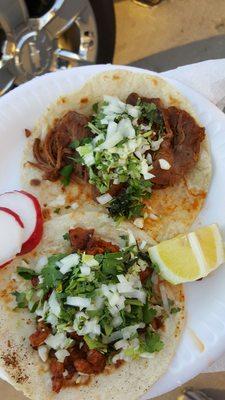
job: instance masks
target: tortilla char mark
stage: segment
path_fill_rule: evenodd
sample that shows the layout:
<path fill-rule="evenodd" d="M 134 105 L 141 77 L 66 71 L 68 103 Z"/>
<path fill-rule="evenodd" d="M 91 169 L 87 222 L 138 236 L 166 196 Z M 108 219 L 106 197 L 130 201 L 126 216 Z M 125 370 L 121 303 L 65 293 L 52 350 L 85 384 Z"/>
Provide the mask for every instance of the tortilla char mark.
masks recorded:
<path fill-rule="evenodd" d="M 157 151 L 147 150 L 151 154 L 153 161 L 153 169 L 151 173 L 156 176 L 150 180 L 154 183 L 153 189 L 161 189 L 172 186 L 179 182 L 195 165 L 199 158 L 200 146 L 205 137 L 205 129 L 199 126 L 192 116 L 189 113 L 174 106 L 165 108 L 161 99 L 155 98 L 140 97 L 137 93 L 131 93 L 125 102 L 135 106 L 139 100 L 145 103 L 152 103 L 156 105 L 159 116 L 163 119 L 164 131 L 162 134 L 163 141 Z M 77 157 L 76 151 L 71 149 L 70 145 L 73 140 L 80 140 L 94 135 L 86 125 L 91 120 L 87 116 L 80 114 L 75 111 L 68 111 L 62 118 L 57 120 L 54 126 L 48 133 L 43 141 L 38 138 L 35 139 L 33 146 L 33 154 L 37 162 L 31 163 L 34 167 L 41 169 L 44 173 L 43 178 L 54 182 L 60 178 L 60 170 L 71 162 L 70 156 Z M 74 162 L 71 177 L 71 181 L 81 180 L 88 183 L 89 178 L 87 168 L 78 163 Z M 126 183 L 117 185 L 112 184 L 109 193 L 118 196 L 126 187 Z M 171 167 L 167 169 L 163 169 L 160 164 L 161 159 L 166 160 Z M 93 190 L 93 195 L 94 199 L 99 194 L 97 190 Z M 156 140 L 158 139 L 156 131 Z"/>
<path fill-rule="evenodd" d="M 29 379 L 23 366 L 23 361 L 24 361 L 18 354 L 22 353 L 20 348 L 17 348 L 11 344 L 11 343 L 8 339 L 7 347 L 8 347 L 6 351 L 1 355 L 1 358 L 5 366 L 7 371 L 10 371 L 10 373 L 15 380 L 18 384 L 22 384 L 28 381 Z M 26 358 L 25 354 L 23 358 Z"/>

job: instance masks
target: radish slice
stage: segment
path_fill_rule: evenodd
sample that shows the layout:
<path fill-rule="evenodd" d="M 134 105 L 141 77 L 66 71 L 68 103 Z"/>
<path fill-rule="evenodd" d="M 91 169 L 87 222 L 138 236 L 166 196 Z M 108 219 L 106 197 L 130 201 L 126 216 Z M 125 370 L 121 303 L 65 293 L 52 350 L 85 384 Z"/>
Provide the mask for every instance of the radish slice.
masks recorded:
<path fill-rule="evenodd" d="M 23 244 L 22 249 L 20 254 L 24 254 L 32 250 L 40 241 L 42 236 L 43 230 L 43 221 L 40 204 L 36 198 L 32 195 L 24 191 L 13 191 L 0 195 L 0 207 L 5 207 L 9 208 L 14 212 L 19 215 L 24 225 L 23 240 L 22 239 Z"/>
<path fill-rule="evenodd" d="M 22 246 L 23 238 L 23 225 L 18 215 L 11 211 L 6 208 L 0 208 L 0 227 L 3 229 L 0 229 L 0 265 L 6 264 L 20 252 Z"/>
<path fill-rule="evenodd" d="M 43 233 L 43 218 L 40 204 L 36 197 L 31 194 L 27 192 L 22 190 L 22 191 L 16 193 L 19 193 L 23 195 L 33 202 L 33 204 L 36 214 L 36 221 L 33 232 L 32 233 L 28 239 L 23 244 L 22 249 L 20 255 L 25 254 L 31 251 L 40 243 Z"/>

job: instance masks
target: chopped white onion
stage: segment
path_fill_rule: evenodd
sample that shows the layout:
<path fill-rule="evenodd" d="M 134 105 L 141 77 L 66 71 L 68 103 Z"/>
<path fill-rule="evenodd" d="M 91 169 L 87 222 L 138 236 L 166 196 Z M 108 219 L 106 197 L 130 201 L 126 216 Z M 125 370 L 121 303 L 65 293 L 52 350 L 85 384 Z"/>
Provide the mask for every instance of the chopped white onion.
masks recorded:
<path fill-rule="evenodd" d="M 88 154 L 83 157 L 84 161 L 84 162 L 87 166 L 91 166 L 95 164 L 95 160 L 94 155 L 93 153 L 90 153 Z"/>
<path fill-rule="evenodd" d="M 107 131 L 107 135 L 109 136 L 114 135 L 117 129 L 117 125 L 118 125 L 116 122 L 112 121 L 111 120 L 108 124 Z"/>
<path fill-rule="evenodd" d="M 84 265 L 81 266 L 80 269 L 82 275 L 86 276 L 90 275 L 91 271 L 91 270 L 90 266 L 84 264 Z"/>
<path fill-rule="evenodd" d="M 121 331 L 117 331 L 113 332 L 110 336 L 106 337 L 103 337 L 103 342 L 107 344 L 123 338 L 123 336 L 122 329 Z"/>
<path fill-rule="evenodd" d="M 108 193 L 102 195 L 97 197 L 96 199 L 98 202 L 99 203 L 102 205 L 106 204 L 112 200 L 112 196 Z"/>
<path fill-rule="evenodd" d="M 145 247 L 147 243 L 144 239 L 139 246 L 140 250 L 143 250 Z"/>
<path fill-rule="evenodd" d="M 135 226 L 136 226 L 141 229 L 143 228 L 144 224 L 144 219 L 142 218 L 136 218 L 133 222 Z"/>
<path fill-rule="evenodd" d="M 135 157 L 139 158 L 141 160 L 142 159 L 142 155 L 140 151 L 138 150 L 133 153 L 137 156 Z"/>
<path fill-rule="evenodd" d="M 152 164 L 153 160 L 151 155 L 149 152 L 146 157 L 146 162 L 147 160 L 148 165 Z"/>
<path fill-rule="evenodd" d="M 56 293 L 54 290 L 51 294 L 51 295 L 48 301 L 49 307 L 52 314 L 53 314 L 57 317 L 59 317 L 61 310 L 60 304 L 57 299 L 56 297 Z"/>
<path fill-rule="evenodd" d="M 118 124 L 117 132 L 119 132 L 122 137 L 125 138 L 131 138 L 129 139 L 136 137 L 135 130 L 132 125 L 131 120 L 128 118 L 123 118 L 123 120 L 122 118 Z"/>
<path fill-rule="evenodd" d="M 143 174 L 145 180 L 149 180 L 155 177 L 155 175 L 148 172 Z"/>
<path fill-rule="evenodd" d="M 93 318 L 89 320 L 86 319 L 81 329 L 79 323 L 79 318 L 76 317 L 75 321 L 74 322 L 74 328 L 79 335 L 84 335 L 89 334 L 91 338 L 93 338 L 101 334 L 101 328 L 98 322 L 97 318 Z"/>
<path fill-rule="evenodd" d="M 54 349 L 56 350 L 61 348 L 61 349 L 66 347 L 68 340 L 65 333 L 58 333 L 54 335 L 50 334 L 45 341 L 45 342 L 49 347 Z"/>
<path fill-rule="evenodd" d="M 80 205 L 76 202 L 75 202 L 71 204 L 71 208 L 74 210 L 76 210 L 79 206 Z"/>
<path fill-rule="evenodd" d="M 132 286 L 125 277 L 124 275 L 117 275 L 117 277 L 120 283 L 118 284 L 117 285 L 117 289 L 119 293 L 128 293 L 133 291 L 134 290 Z"/>
<path fill-rule="evenodd" d="M 169 312 L 169 305 L 166 289 L 164 285 L 162 284 L 159 285 L 159 286 L 162 299 L 164 309 L 168 312 Z"/>
<path fill-rule="evenodd" d="M 125 291 L 124 296 L 128 298 L 132 298 L 136 299 L 140 301 L 144 304 L 146 300 L 146 293 L 142 290 L 134 289 L 134 290 L 130 292 L 126 292 Z"/>
<path fill-rule="evenodd" d="M 38 260 L 36 265 L 38 273 L 39 272 L 40 272 L 44 266 L 48 263 L 48 257 L 46 256 L 41 256 Z"/>
<path fill-rule="evenodd" d="M 38 347 L 38 354 L 42 361 L 45 362 L 47 361 L 49 352 L 49 349 L 47 345 L 42 345 Z"/>
<path fill-rule="evenodd" d="M 128 339 L 135 334 L 136 334 L 137 330 L 140 329 L 144 328 L 145 326 L 145 324 L 144 323 L 140 323 L 138 324 L 137 324 L 123 328 L 121 331 L 122 331 L 123 339 Z"/>
<path fill-rule="evenodd" d="M 121 349 L 125 349 L 129 346 L 129 342 L 126 340 L 122 339 L 118 341 L 114 344 L 114 348 L 117 350 Z"/>
<path fill-rule="evenodd" d="M 128 104 L 126 104 L 126 109 L 128 114 L 134 118 L 135 118 L 135 119 L 139 117 L 140 113 L 140 108 L 139 106 L 135 106 Z"/>
<path fill-rule="evenodd" d="M 66 274 L 68 272 L 75 266 L 79 263 L 80 257 L 77 253 L 73 253 L 75 254 L 71 254 L 65 257 L 55 264 L 60 267 L 60 271 L 62 274 Z"/>
<path fill-rule="evenodd" d="M 120 326 L 122 324 L 123 320 L 119 314 L 115 316 L 114 317 L 112 321 L 112 324 L 114 328 L 116 328 Z"/>
<path fill-rule="evenodd" d="M 150 126 L 148 125 L 140 124 L 139 126 L 142 131 L 146 132 L 150 131 Z"/>
<path fill-rule="evenodd" d="M 89 307 L 91 303 L 90 299 L 77 296 L 68 296 L 67 299 L 66 304 L 72 306 L 79 307 L 81 311 L 84 307 L 85 308 Z"/>
<path fill-rule="evenodd" d="M 127 230 L 128 236 L 128 245 L 131 246 L 136 245 L 136 240 L 131 230 L 129 229 Z"/>
<path fill-rule="evenodd" d="M 46 321 L 54 327 L 56 327 L 58 323 L 58 319 L 54 314 L 50 313 L 47 317 Z"/>
<path fill-rule="evenodd" d="M 152 141 L 151 144 L 151 148 L 153 151 L 157 151 L 160 147 L 161 143 L 163 142 L 163 138 L 161 138 L 156 141 Z"/>
<path fill-rule="evenodd" d="M 95 260 L 94 256 L 88 255 L 83 255 L 82 260 L 84 263 L 86 265 L 90 267 L 97 267 L 99 264 L 97 260 Z"/>
<path fill-rule="evenodd" d="M 70 355 L 70 354 L 67 350 L 63 349 L 58 350 L 55 354 L 55 355 L 59 362 L 63 363 L 66 357 Z"/>
<path fill-rule="evenodd" d="M 160 168 L 164 170 L 169 170 L 171 167 L 171 165 L 167 160 L 163 159 L 159 159 Z"/>
<path fill-rule="evenodd" d="M 143 154 L 148 150 L 150 150 L 150 145 L 149 144 L 145 144 L 141 146 L 140 150 L 141 154 Z"/>
<path fill-rule="evenodd" d="M 154 358 L 154 354 L 148 352 L 144 352 L 140 354 L 140 357 L 143 358 L 151 359 Z"/>
<path fill-rule="evenodd" d="M 157 220 L 158 218 L 158 216 L 156 214 L 152 213 L 150 213 L 149 216 L 149 218 L 153 220 Z"/>

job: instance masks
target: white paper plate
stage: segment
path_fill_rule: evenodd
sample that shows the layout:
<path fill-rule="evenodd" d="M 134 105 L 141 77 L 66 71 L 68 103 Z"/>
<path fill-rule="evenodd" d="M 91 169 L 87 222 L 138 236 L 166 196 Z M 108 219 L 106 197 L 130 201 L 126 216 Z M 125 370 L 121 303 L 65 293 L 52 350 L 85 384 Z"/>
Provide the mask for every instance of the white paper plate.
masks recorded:
<path fill-rule="evenodd" d="M 223 354 L 225 350 L 225 268 L 221 268 L 202 281 L 185 285 L 187 312 L 187 322 L 185 331 L 175 357 L 167 373 L 142 399 L 148 399 L 162 394 L 182 384 L 202 371 Z M 19 169 L 22 152 L 25 141 L 24 128 L 32 129 L 37 118 L 45 111 L 46 107 L 60 95 L 68 93 L 76 89 L 85 82 L 88 78 L 96 73 L 107 69 L 118 68 L 108 65 L 104 66 L 82 67 L 50 74 L 35 79 L 21 86 L 0 99 L 0 193 L 8 190 L 20 188 L 19 175 Z M 204 208 L 196 221 L 195 226 L 203 225 L 215 222 L 219 223 L 221 228 L 225 231 L 225 117 L 223 113 L 203 97 L 189 88 L 173 80 L 172 82 L 192 103 L 201 122 L 206 128 L 210 141 L 213 159 L 213 167 L 214 173 L 211 187 Z M 128 68 L 135 71 L 146 72 L 146 71 L 134 68 Z"/>

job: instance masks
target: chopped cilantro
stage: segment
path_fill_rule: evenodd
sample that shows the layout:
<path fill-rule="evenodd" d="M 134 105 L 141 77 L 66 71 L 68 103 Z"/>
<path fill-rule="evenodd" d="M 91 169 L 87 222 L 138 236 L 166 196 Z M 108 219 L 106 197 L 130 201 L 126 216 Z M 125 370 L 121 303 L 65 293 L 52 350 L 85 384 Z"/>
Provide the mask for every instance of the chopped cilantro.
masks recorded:
<path fill-rule="evenodd" d="M 175 314 L 181 311 L 181 308 L 179 307 L 173 307 L 170 309 L 170 313 L 173 314 Z"/>
<path fill-rule="evenodd" d="M 93 112 L 97 114 L 98 112 L 98 103 L 94 103 L 92 107 L 93 111 Z"/>
<path fill-rule="evenodd" d="M 90 336 L 85 334 L 84 339 L 90 350 L 91 349 L 97 349 L 106 350 L 106 344 L 105 346 L 102 342 L 95 339 L 90 338 Z"/>
<path fill-rule="evenodd" d="M 160 269 L 158 264 L 154 262 L 153 261 L 152 265 L 151 265 L 154 270 L 159 274 L 160 274 Z"/>
<path fill-rule="evenodd" d="M 69 147 L 74 150 L 80 145 L 80 141 L 76 139 L 75 139 L 70 143 Z"/>
<path fill-rule="evenodd" d="M 144 321 L 147 325 L 148 324 L 152 322 L 156 315 L 157 314 L 155 309 L 151 308 L 146 304 L 144 307 L 143 311 L 143 315 Z"/>
<path fill-rule="evenodd" d="M 18 275 L 19 275 L 26 280 L 31 280 L 32 278 L 33 277 L 38 275 L 35 271 L 29 268 L 22 267 L 18 267 L 17 270 Z"/>
<path fill-rule="evenodd" d="M 141 117 L 145 119 L 148 123 L 150 127 L 150 128 L 154 126 L 152 125 L 156 125 L 154 127 L 158 134 L 161 134 L 163 131 L 164 127 L 164 123 L 161 111 L 157 108 L 157 106 L 153 103 L 142 102 L 140 99 L 138 103 L 141 109 Z"/>
<path fill-rule="evenodd" d="M 142 351 L 151 353 L 155 352 L 159 352 L 164 346 L 164 344 L 160 338 L 160 336 L 158 333 L 152 332 L 149 330 L 148 330 L 145 336 L 145 340 L 143 340 L 141 345 L 142 349 Z"/>
<path fill-rule="evenodd" d="M 142 200 L 150 197 L 151 193 L 151 182 L 142 180 L 139 181 L 135 180 L 129 186 L 110 202 L 108 209 L 110 214 L 113 218 L 124 217 L 129 219 L 143 216 L 144 205 L 142 202 Z"/>
<path fill-rule="evenodd" d="M 68 186 L 68 185 L 70 182 L 71 175 L 73 171 L 74 168 L 72 164 L 69 164 L 67 165 L 60 170 L 60 175 L 62 176 L 61 181 L 61 182 L 64 186 Z"/>
<path fill-rule="evenodd" d="M 43 279 L 43 287 L 47 290 L 52 289 L 56 287 L 63 276 L 59 270 L 55 263 L 61 259 L 66 255 L 62 254 L 59 254 L 61 255 L 55 255 L 51 256 L 48 260 L 48 264 L 42 269 L 41 274 L 41 275 Z"/>
<path fill-rule="evenodd" d="M 27 301 L 26 297 L 26 293 L 22 292 L 20 292 L 14 291 L 16 292 L 12 292 L 12 295 L 16 297 L 17 307 L 20 308 L 26 308 L 28 304 Z"/>
<path fill-rule="evenodd" d="M 54 211 L 55 214 L 59 214 L 60 210 L 60 208 L 55 208 Z"/>
<path fill-rule="evenodd" d="M 64 234 L 63 235 L 63 239 L 66 240 L 70 240 L 69 233 L 68 232 Z"/>

